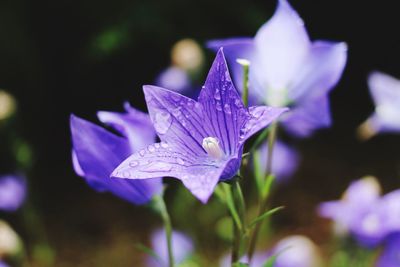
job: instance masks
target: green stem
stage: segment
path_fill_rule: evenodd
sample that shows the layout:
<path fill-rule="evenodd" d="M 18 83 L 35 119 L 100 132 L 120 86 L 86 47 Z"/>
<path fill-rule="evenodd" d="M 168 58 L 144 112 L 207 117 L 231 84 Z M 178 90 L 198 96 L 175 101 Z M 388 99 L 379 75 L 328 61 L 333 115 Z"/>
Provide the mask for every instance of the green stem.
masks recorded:
<path fill-rule="evenodd" d="M 169 267 L 174 267 L 174 260 L 172 244 L 172 225 L 170 217 L 164 200 L 162 196 L 158 196 L 154 198 L 157 204 L 158 209 L 162 218 L 164 225 L 166 234 L 167 246 L 168 249 Z"/>
<path fill-rule="evenodd" d="M 242 244 L 242 242 L 244 238 L 244 232 L 246 228 L 245 215 L 245 203 L 243 194 L 240 185 L 238 178 L 233 183 L 231 187 L 233 199 L 234 199 L 235 206 L 238 206 L 237 211 L 242 226 L 241 230 L 236 224 L 233 229 L 233 234 L 234 234 L 233 238 L 232 255 L 232 266 L 240 260 L 240 252 Z"/>
<path fill-rule="evenodd" d="M 250 63 L 248 60 L 242 59 L 237 59 L 237 61 L 243 68 L 243 97 L 242 95 L 243 102 L 246 107 L 248 106 L 248 101 L 249 83 L 249 69 Z"/>
<path fill-rule="evenodd" d="M 270 128 L 270 132 L 268 136 L 268 153 L 266 171 L 265 176 L 268 179 L 263 183 L 269 183 L 273 182 L 269 179 L 273 179 L 272 172 L 272 166 L 273 150 L 276 139 L 277 133 L 277 124 L 275 121 Z M 250 263 L 255 250 L 260 230 L 263 224 L 263 221 L 260 221 L 255 227 L 253 232 L 250 238 L 248 254 L 249 262 Z M 258 217 L 265 213 L 268 206 L 269 189 L 268 192 L 263 192 L 260 196 L 260 204 L 259 208 Z"/>

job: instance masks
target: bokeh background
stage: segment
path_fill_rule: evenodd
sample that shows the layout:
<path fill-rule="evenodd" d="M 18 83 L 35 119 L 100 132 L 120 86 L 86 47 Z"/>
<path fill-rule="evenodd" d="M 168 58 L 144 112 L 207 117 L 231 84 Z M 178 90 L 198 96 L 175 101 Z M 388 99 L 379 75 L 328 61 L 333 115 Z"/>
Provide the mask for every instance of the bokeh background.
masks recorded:
<path fill-rule="evenodd" d="M 93 121 L 97 110 L 122 110 L 122 103 L 127 100 L 134 106 L 145 110 L 141 85 L 153 83 L 157 75 L 170 64 L 170 51 L 174 43 L 184 38 L 191 38 L 203 45 L 207 40 L 236 36 L 253 36 L 257 30 L 273 13 L 277 1 L 205 0 L 201 1 L 177 0 L 160 1 L 148 0 L 81 1 L 63 0 L 2 0 L 0 4 L 0 88 L 6 90 L 16 98 L 18 106 L 17 114 L 8 124 L 0 128 L 0 173 L 13 172 L 19 168 L 20 161 L 28 161 L 29 192 L 31 201 L 38 211 L 44 226 L 49 244 L 56 250 L 54 266 L 141 266 L 142 253 L 134 248 L 137 242 L 146 243 L 151 230 L 160 225 L 158 217 L 143 207 L 135 207 L 108 194 L 99 194 L 90 189 L 83 180 L 74 174 L 71 163 L 71 147 L 68 116 L 72 113 Z M 304 20 L 311 38 L 348 42 L 349 60 L 342 79 L 331 95 L 333 127 L 319 132 L 309 139 L 292 141 L 301 152 L 302 160 L 299 170 L 288 184 L 282 186 L 275 192 L 273 202 L 287 208 L 273 219 L 278 233 L 304 233 L 323 246 L 329 235 L 326 223 L 315 215 L 315 207 L 320 201 L 338 198 L 350 181 L 368 174 L 377 175 L 386 191 L 400 187 L 400 137 L 393 135 L 378 136 L 366 142 L 359 141 L 354 134 L 358 125 L 366 119 L 373 109 L 366 82 L 368 72 L 378 69 L 400 78 L 400 40 L 397 1 L 334 1 L 292 0 L 292 4 Z M 186 192 L 174 186 L 167 194 L 170 205 L 174 205 L 174 222 L 178 228 L 187 232 L 195 238 L 200 251 L 209 259 L 216 258 L 228 246 L 223 242 L 212 242 L 215 234 L 210 229 L 193 226 L 193 219 L 213 226 L 218 215 L 212 214 L 210 206 L 203 206 L 188 196 Z M 27 241 L 35 239 L 16 215 L 6 215 L 13 222 L 15 227 Z M 180 209 L 174 200 L 180 193 L 189 203 Z M 204 77 L 214 55 L 207 50 Z M 187 207 L 196 207 L 196 214 L 186 214 Z M 26 147 L 15 152 L 15 143 L 23 143 Z M 21 159 L 15 160 L 16 153 Z"/>

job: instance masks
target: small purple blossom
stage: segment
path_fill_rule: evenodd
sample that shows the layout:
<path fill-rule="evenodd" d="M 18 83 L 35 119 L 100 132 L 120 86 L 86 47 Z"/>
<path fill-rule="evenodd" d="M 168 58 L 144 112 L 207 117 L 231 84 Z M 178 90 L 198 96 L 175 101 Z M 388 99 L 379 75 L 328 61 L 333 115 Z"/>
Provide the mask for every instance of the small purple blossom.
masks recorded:
<path fill-rule="evenodd" d="M 161 72 L 158 76 L 156 80 L 156 85 L 161 87 L 168 88 L 171 90 L 181 93 L 182 93 L 191 87 L 190 77 L 186 71 L 180 68 L 173 66 L 171 66 Z"/>
<path fill-rule="evenodd" d="M 0 267 L 8 267 L 10 266 L 3 261 L 0 261 Z"/>
<path fill-rule="evenodd" d="M 216 50 L 220 47 L 224 47 L 228 62 L 232 68 L 236 86 L 242 86 L 243 70 L 236 60 L 242 58 L 250 61 L 249 90 L 252 101 L 260 102 L 273 106 L 292 106 L 291 111 L 281 119 L 288 130 L 298 136 L 308 136 L 316 129 L 331 126 L 331 120 L 328 94 L 337 83 L 340 78 L 347 60 L 347 45 L 343 43 L 320 41 L 311 42 L 301 18 L 286 0 L 279 0 L 277 9 L 272 18 L 260 28 L 254 38 L 236 38 L 212 41 L 208 43 L 209 48 Z"/>
<path fill-rule="evenodd" d="M 378 259 L 376 266 L 379 267 L 396 267 L 400 266 L 400 233 L 397 233 L 390 236 L 389 237 L 381 254 Z"/>
<path fill-rule="evenodd" d="M 154 251 L 159 258 L 159 260 L 149 257 L 147 260 L 147 267 L 168 267 L 168 246 L 167 248 L 165 229 L 159 229 L 154 231 L 151 237 L 151 244 Z M 172 248 L 174 256 L 175 263 L 179 265 L 191 255 L 194 249 L 192 240 L 187 236 L 182 233 L 177 231 L 172 231 Z"/>
<path fill-rule="evenodd" d="M 388 236 L 393 233 L 400 231 L 400 190 L 396 190 L 380 197 L 380 187 L 376 179 L 372 177 L 367 177 L 352 183 L 345 193 L 342 200 L 326 202 L 320 205 L 319 212 L 321 216 L 332 219 L 344 230 L 350 232 L 359 243 L 369 247 L 375 246 L 383 241 Z"/>
<path fill-rule="evenodd" d="M 144 86 L 144 92 L 150 116 L 161 142 L 152 144 L 127 158 L 112 174 L 113 177 L 132 179 L 145 179 L 153 177 L 168 176 L 180 179 L 187 188 L 199 199 L 204 203 L 208 200 L 218 182 L 229 179 L 235 175 L 239 168 L 241 160 L 244 142 L 255 133 L 269 124 L 280 116 L 287 109 L 262 106 L 245 107 L 231 80 L 222 50 L 218 53 L 199 96 L 198 102 L 172 91 L 154 86 Z"/>
<path fill-rule="evenodd" d="M 125 104 L 126 113 L 122 113 L 108 112 L 102 111 L 98 113 L 98 117 L 103 123 L 107 124 L 123 136 L 118 136 L 92 123 L 72 115 L 70 121 L 73 146 L 72 158 L 74 168 L 77 174 L 85 179 L 88 184 L 94 189 L 99 192 L 107 191 L 134 204 L 143 204 L 148 202 L 155 194 L 159 194 L 162 189 L 162 183 L 161 178 L 157 178 L 144 181 L 115 179 L 109 177 L 109 175 L 119 163 L 132 153 L 139 150 L 151 143 L 155 141 L 155 133 L 150 122 L 148 115 L 134 109 L 127 104 Z"/>
<path fill-rule="evenodd" d="M 20 208 L 24 202 L 26 195 L 27 191 L 27 187 L 25 178 L 19 175 L 15 175 L 9 174 L 10 175 L 0 176 L 0 210 L 9 212 L 13 212 Z"/>
<path fill-rule="evenodd" d="M 295 150 L 284 143 L 280 141 L 276 141 L 274 145 L 273 151 L 272 172 L 274 174 L 278 181 L 282 182 L 285 181 L 293 175 L 299 165 L 300 157 L 296 150 Z M 265 176 L 267 164 L 268 152 L 268 144 L 264 144 L 259 148 L 261 170 L 263 171 Z"/>
<path fill-rule="evenodd" d="M 367 121 L 362 124 L 359 130 L 363 138 L 369 138 L 377 133 L 388 132 L 400 132 L 400 80 L 380 72 L 372 72 L 368 78 L 368 82 L 370 93 L 375 104 L 375 112 L 369 117 Z"/>

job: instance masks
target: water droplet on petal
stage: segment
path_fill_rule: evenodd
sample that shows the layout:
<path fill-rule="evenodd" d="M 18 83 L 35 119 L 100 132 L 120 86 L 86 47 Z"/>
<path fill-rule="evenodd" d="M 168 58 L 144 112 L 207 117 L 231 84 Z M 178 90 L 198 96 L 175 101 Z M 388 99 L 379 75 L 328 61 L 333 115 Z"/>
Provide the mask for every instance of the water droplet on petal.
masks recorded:
<path fill-rule="evenodd" d="M 221 97 L 220 93 L 218 89 L 216 89 L 214 94 L 214 98 L 217 100 L 220 100 L 221 98 Z"/>
<path fill-rule="evenodd" d="M 222 111 L 222 107 L 220 102 L 218 101 L 216 104 L 216 108 L 218 111 Z"/>
<path fill-rule="evenodd" d="M 146 153 L 144 149 L 143 149 L 139 151 L 140 156 L 142 156 L 142 158 L 145 154 Z"/>
<path fill-rule="evenodd" d="M 156 149 L 159 149 L 160 148 L 160 144 L 159 143 L 155 143 L 154 145 Z"/>
<path fill-rule="evenodd" d="M 178 157 L 177 159 L 176 157 L 176 162 L 180 165 L 184 165 L 185 163 L 182 159 Z"/>
<path fill-rule="evenodd" d="M 179 94 L 173 93 L 172 92 L 171 96 L 174 101 L 179 102 L 181 100 L 181 96 Z"/>
<path fill-rule="evenodd" d="M 130 168 L 131 167 L 135 167 L 139 165 L 139 162 L 135 160 L 130 162 L 129 163 Z"/>
<path fill-rule="evenodd" d="M 250 114 L 254 117 L 257 118 L 261 117 L 264 113 L 264 110 L 259 108 L 258 108 L 253 107 L 249 109 Z"/>
<path fill-rule="evenodd" d="M 154 126 L 157 133 L 161 134 L 165 134 L 169 129 L 172 123 L 172 119 L 170 114 L 169 113 L 165 111 L 160 111 L 162 112 L 156 112 L 154 118 Z"/>
<path fill-rule="evenodd" d="M 154 152 L 155 151 L 155 147 L 153 145 L 149 145 L 148 148 L 147 148 L 150 153 Z"/>
<path fill-rule="evenodd" d="M 240 108 L 243 106 L 242 101 L 240 99 L 236 99 L 235 102 L 234 102 L 237 107 Z"/>
<path fill-rule="evenodd" d="M 168 148 L 169 146 L 167 142 L 161 142 L 160 144 L 162 148 Z"/>
<path fill-rule="evenodd" d="M 124 171 L 122 174 L 123 177 L 126 178 L 130 178 L 131 176 L 130 172 L 128 171 Z"/>
<path fill-rule="evenodd" d="M 180 116 L 181 114 L 181 112 L 180 107 L 178 107 L 172 110 L 172 114 L 176 117 Z"/>
<path fill-rule="evenodd" d="M 225 104 L 224 107 L 224 112 L 227 114 L 231 114 L 231 109 L 229 104 Z"/>

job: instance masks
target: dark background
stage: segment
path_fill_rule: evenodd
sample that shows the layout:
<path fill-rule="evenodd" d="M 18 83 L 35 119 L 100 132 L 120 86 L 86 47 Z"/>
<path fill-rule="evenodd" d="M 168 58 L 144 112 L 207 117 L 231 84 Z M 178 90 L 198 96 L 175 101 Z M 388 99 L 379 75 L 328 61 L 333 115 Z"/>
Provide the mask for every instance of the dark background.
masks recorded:
<path fill-rule="evenodd" d="M 143 0 L 85 1 L 60 0 L 56 1 L 2 0 L 0 4 L 0 87 L 12 93 L 18 101 L 18 114 L 13 126 L 18 135 L 31 145 L 33 150 L 33 165 L 29 172 L 32 199 L 41 213 L 49 233 L 50 241 L 58 248 L 60 257 L 77 266 L 99 266 L 108 260 L 107 256 L 95 263 L 87 261 L 91 254 L 85 256 L 81 249 L 103 249 L 110 258 L 118 259 L 124 250 L 113 251 L 132 239 L 137 240 L 146 236 L 146 231 L 135 231 L 141 227 L 149 228 L 149 221 L 157 221 L 144 208 L 134 207 L 109 195 L 96 194 L 72 171 L 70 156 L 69 114 L 73 113 L 94 121 L 96 110 L 121 110 L 123 101 L 128 100 L 136 107 L 145 110 L 141 85 L 153 82 L 156 75 L 170 63 L 170 48 L 179 39 L 190 37 L 202 44 L 210 39 L 238 36 L 253 36 L 257 30 L 273 13 L 277 1 L 204 0 L 200 1 L 177 0 L 161 1 Z M 398 136 L 378 136 L 363 144 L 355 136 L 355 128 L 374 111 L 366 83 L 368 72 L 378 69 L 400 78 L 400 44 L 398 6 L 397 1 L 354 1 L 342 0 L 330 1 L 294 0 L 290 2 L 305 21 L 311 40 L 322 39 L 348 42 L 349 50 L 348 63 L 341 81 L 331 95 L 331 101 L 334 123 L 331 129 L 321 131 L 309 139 L 295 141 L 303 155 L 303 161 L 292 183 L 280 189 L 275 201 L 284 203 L 290 208 L 279 220 L 293 228 L 310 223 L 310 215 L 318 201 L 337 198 L 350 181 L 367 174 L 377 175 L 387 191 L 399 186 L 400 140 Z M 12 172 L 16 165 L 3 152 L 0 172 Z M 116 40 L 114 44 L 104 46 L 104 38 Z M 296 212 L 298 205 L 303 205 L 307 212 Z M 207 69 L 213 56 L 208 52 Z M 305 199 L 305 204 L 299 204 L 298 197 Z M 123 233 L 119 239 L 115 237 L 114 232 Z"/>

